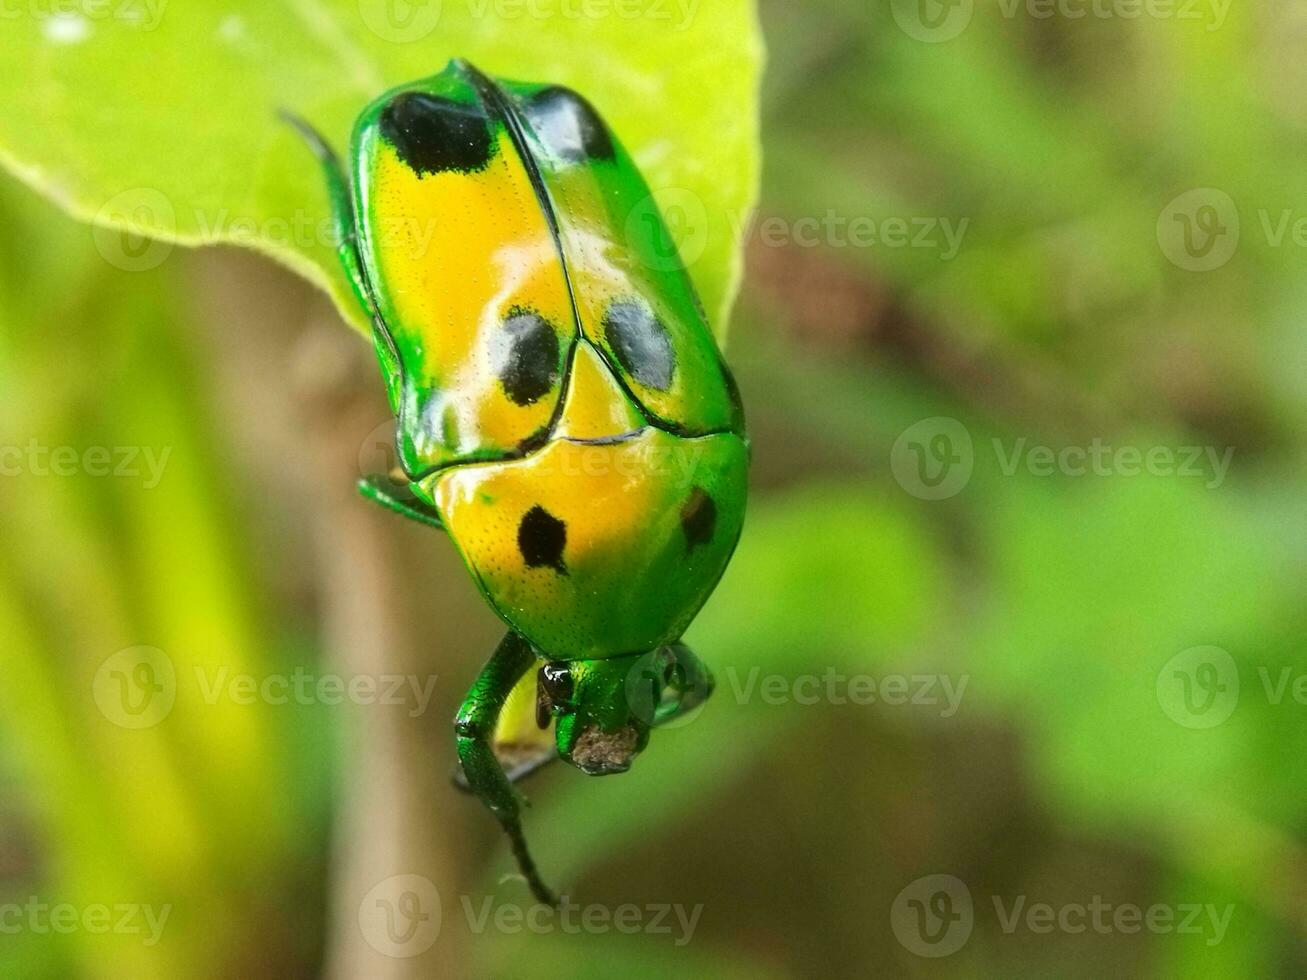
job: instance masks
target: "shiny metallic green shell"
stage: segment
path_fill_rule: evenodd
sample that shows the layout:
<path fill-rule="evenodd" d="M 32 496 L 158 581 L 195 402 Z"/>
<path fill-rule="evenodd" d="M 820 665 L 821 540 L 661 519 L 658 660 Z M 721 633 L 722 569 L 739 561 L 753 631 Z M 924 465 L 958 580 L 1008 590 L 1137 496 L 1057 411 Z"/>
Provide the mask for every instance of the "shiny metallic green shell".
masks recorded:
<path fill-rule="evenodd" d="M 453 62 L 440 75 L 388 92 L 363 112 L 354 134 L 354 210 L 363 269 L 377 316 L 377 344 L 398 424 L 399 461 L 416 494 L 436 510 L 489 602 L 505 621 L 551 659 L 601 658 L 650 649 L 678 638 L 721 576 L 741 530 L 746 494 L 748 453 L 738 393 L 643 178 L 620 143 L 586 99 L 563 87 L 491 80 L 464 62 Z"/>

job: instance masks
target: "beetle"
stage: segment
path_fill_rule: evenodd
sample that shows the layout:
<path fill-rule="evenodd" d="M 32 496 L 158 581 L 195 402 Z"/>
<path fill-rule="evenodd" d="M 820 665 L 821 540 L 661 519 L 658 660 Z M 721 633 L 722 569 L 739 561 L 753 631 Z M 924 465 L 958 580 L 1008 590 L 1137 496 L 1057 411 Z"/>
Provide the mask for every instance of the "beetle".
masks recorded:
<path fill-rule="evenodd" d="M 367 317 L 396 423 L 396 471 L 362 479 L 361 493 L 395 512 L 447 531 L 487 603 L 509 628 L 460 707 L 455 725 L 462 784 L 489 808 L 507 833 L 522 874 L 539 902 L 557 904 L 526 848 L 515 782 L 557 756 L 591 776 L 626 771 L 653 729 L 699 705 L 713 691 L 712 673 L 680 639 L 726 569 L 743 525 L 750 453 L 738 391 L 644 177 L 614 134 L 587 99 L 564 86 L 493 79 L 459 58 L 430 78 L 391 89 L 364 108 L 353 129 L 349 176 L 327 142 L 307 123 L 287 113 L 322 163 L 332 204 L 340 261 Z"/>

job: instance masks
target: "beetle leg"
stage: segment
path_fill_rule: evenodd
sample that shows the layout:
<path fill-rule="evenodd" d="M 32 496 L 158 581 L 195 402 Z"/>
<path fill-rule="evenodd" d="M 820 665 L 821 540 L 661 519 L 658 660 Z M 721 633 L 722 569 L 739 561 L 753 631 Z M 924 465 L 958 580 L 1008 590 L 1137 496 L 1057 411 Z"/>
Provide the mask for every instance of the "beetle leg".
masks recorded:
<path fill-rule="evenodd" d="M 541 879 L 528 850 L 521 826 L 519 799 L 492 750 L 491 739 L 504 704 L 517 682 L 536 661 L 534 652 L 524 639 L 510 631 L 494 652 L 460 708 L 455 725 L 460 763 L 471 791 L 490 809 L 508 835 L 520 870 L 536 899 L 544 904 L 557 905 L 557 899 Z"/>
<path fill-rule="evenodd" d="M 542 716 L 540 683 L 537 671 L 529 670 L 520 678 L 501 711 L 490 741 L 492 749 L 509 782 L 516 785 L 559 758 L 552 716 L 547 713 Z M 454 786 L 463 792 L 470 793 L 471 788 L 461 768 L 456 765 L 452 774 Z"/>
<path fill-rule="evenodd" d="M 502 750 L 496 750 L 495 755 L 509 783 L 515 785 L 539 771 L 559 757 L 553 742 L 536 747 L 531 747 L 528 751 L 507 753 Z M 453 773 L 453 782 L 456 788 L 466 793 L 474 792 L 461 768 Z"/>
<path fill-rule="evenodd" d="M 318 131 L 308 122 L 292 112 L 282 109 L 279 116 L 298 131 L 321 164 L 326 180 L 332 208 L 338 255 L 358 301 L 371 321 L 376 324 L 378 316 L 359 252 L 354 210 L 348 182 L 338 156 Z"/>
<path fill-rule="evenodd" d="M 366 498 L 375 502 L 400 515 L 427 525 L 443 530 L 444 526 L 439 513 L 425 502 L 408 493 L 405 484 L 386 475 L 374 475 L 361 479 L 357 485 L 360 493 Z"/>
<path fill-rule="evenodd" d="M 654 726 L 665 724 L 697 707 L 710 697 L 715 687 L 715 679 L 710 669 L 686 646 L 678 643 L 673 645 L 677 665 L 671 679 L 671 686 L 679 695 L 676 702 L 655 714 Z"/>

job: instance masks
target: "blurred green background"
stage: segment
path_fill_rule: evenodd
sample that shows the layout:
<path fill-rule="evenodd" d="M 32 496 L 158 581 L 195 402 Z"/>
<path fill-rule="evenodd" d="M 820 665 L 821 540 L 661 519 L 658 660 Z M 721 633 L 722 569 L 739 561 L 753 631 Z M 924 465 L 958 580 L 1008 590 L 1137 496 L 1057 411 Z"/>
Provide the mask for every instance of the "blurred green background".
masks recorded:
<path fill-rule="evenodd" d="M 756 461 L 750 515 L 734 564 L 686 639 L 718 672 L 718 692 L 702 715 L 654 739 L 629 776 L 595 781 L 560 767 L 528 785 L 527 831 L 544 870 L 590 917 L 534 919 L 494 821 L 450 786 L 453 711 L 501 632 L 445 540 L 356 499 L 352 481 L 384 460 L 387 412 L 372 355 L 313 289 L 267 261 L 230 248 L 174 253 L 152 272 L 123 272 L 102 259 L 93 234 L 5 177 L 0 203 L 0 974 L 39 977 L 1067 976 L 1300 975 L 1307 966 L 1307 786 L 1298 769 L 1307 741 L 1306 468 L 1307 160 L 1307 21 L 1299 4 L 957 1 L 765 0 L 764 188 L 728 349 L 748 407 Z M 415 937 L 395 947 L 362 912 L 416 899 Z"/>

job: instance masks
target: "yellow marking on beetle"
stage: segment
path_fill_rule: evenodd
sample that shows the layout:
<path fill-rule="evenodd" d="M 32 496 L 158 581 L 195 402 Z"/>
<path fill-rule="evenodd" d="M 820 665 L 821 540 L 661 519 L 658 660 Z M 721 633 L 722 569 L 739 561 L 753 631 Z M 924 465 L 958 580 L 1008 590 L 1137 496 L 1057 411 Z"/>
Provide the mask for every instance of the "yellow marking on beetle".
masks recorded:
<path fill-rule="evenodd" d="M 603 445 L 580 445 L 559 439 L 520 461 L 457 466 L 430 477 L 432 495 L 452 538 L 494 609 L 549 657 L 594 658 L 647 650 L 677 638 L 708 596 L 732 549 L 742 524 L 748 451 L 734 434 L 686 440 L 649 427 L 630 439 Z M 524 518 L 536 508 L 544 509 L 550 521 L 561 522 L 565 539 L 558 564 L 528 565 L 520 538 Z M 716 521 L 711 542 L 689 549 L 682 523 L 682 510 L 697 488 L 716 501 Z"/>
<path fill-rule="evenodd" d="M 499 132 L 497 150 L 481 173 L 444 172 L 419 176 L 379 137 L 372 150 L 375 162 L 368 178 L 373 240 L 363 244 L 386 288 L 392 328 L 401 351 L 413 350 L 410 367 L 424 372 L 411 378 L 421 388 L 437 388 L 436 402 L 423 408 L 431 444 L 418 449 L 436 452 L 443 433 L 455 434 L 458 445 L 446 448 L 511 447 L 548 423 L 559 393 L 557 381 L 549 393 L 526 405 L 515 404 L 499 382 L 507 354 L 503 322 L 516 309 L 535 311 L 555 328 L 559 341 L 559 370 L 575 330 L 574 315 L 554 240 L 528 175 L 506 134 Z"/>
<path fill-rule="evenodd" d="M 516 683 L 506 701 L 493 737 L 496 748 L 505 747 L 517 753 L 536 746 L 542 749 L 552 749 L 554 744 L 552 726 L 543 730 L 539 728 L 536 718 L 537 684 L 537 671 L 531 668 Z"/>
<path fill-rule="evenodd" d="M 620 387 L 607 364 L 587 341 L 577 345 L 570 368 L 567 392 L 555 437 L 578 439 L 596 439 L 629 433 L 642 427 L 646 421 Z"/>

